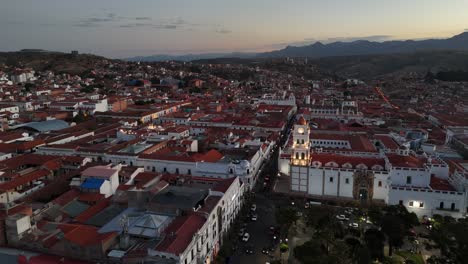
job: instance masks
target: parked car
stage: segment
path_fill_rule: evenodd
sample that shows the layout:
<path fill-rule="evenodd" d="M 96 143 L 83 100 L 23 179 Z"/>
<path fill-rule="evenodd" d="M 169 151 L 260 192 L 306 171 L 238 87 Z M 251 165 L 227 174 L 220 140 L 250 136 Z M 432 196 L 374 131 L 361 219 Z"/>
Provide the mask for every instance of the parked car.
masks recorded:
<path fill-rule="evenodd" d="M 251 207 L 251 211 L 255 212 L 257 208 L 256 204 L 252 204 Z"/>
<path fill-rule="evenodd" d="M 250 234 L 249 233 L 245 233 L 242 238 L 242 241 L 247 242 L 248 242 L 250 238 Z"/>
<path fill-rule="evenodd" d="M 251 218 L 252 221 L 257 221 L 257 214 L 253 214 Z"/>
<path fill-rule="evenodd" d="M 346 218 L 346 216 L 344 215 L 338 215 L 335 217 L 339 220 L 344 221 Z"/>
<path fill-rule="evenodd" d="M 270 251 L 269 250 L 268 248 L 263 248 L 262 251 L 262 253 L 268 255 Z"/>
<path fill-rule="evenodd" d="M 353 222 L 354 223 L 349 223 L 349 227 L 356 228 L 360 227 L 359 226 L 358 224 Z"/>

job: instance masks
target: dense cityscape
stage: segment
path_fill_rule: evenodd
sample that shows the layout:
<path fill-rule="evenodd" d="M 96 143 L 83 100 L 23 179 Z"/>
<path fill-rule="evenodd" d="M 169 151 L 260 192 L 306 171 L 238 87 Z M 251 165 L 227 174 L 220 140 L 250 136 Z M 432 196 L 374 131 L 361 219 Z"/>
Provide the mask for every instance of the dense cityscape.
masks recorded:
<path fill-rule="evenodd" d="M 316 225 L 326 225 L 317 230 L 329 230 L 334 233 L 332 251 L 353 239 L 364 249 L 369 240 L 399 232 L 397 223 L 401 221 L 401 237 L 382 239 L 380 248 L 368 248 L 367 255 L 354 257 L 382 260 L 384 248 L 395 247 L 404 252 L 416 246 L 419 253 L 445 258 L 447 253 L 433 245 L 429 228 L 421 228 L 419 221 L 435 226 L 434 222 L 465 217 L 467 205 L 468 166 L 466 161 L 468 146 L 467 128 L 468 90 L 466 83 L 429 80 L 425 76 L 400 82 L 386 79 L 367 82 L 356 79 L 326 79 L 310 80 L 264 66 L 171 62 L 149 63 L 128 62 L 103 59 L 94 59 L 91 70 L 79 75 L 4 65 L 0 73 L 2 130 L 0 137 L 2 244 L 36 253 L 95 262 L 128 263 L 219 263 L 228 258 L 235 263 L 299 260 L 321 255 L 302 256 L 300 252 L 316 240 L 305 243 L 309 238 L 322 235 L 313 231 Z M 273 61 L 275 65 L 307 65 L 307 60 L 287 58 Z M 345 251 L 337 252 L 335 258 L 349 259 Z M 65 55 L 72 61 L 81 54 Z"/>
<path fill-rule="evenodd" d="M 0 15 L 0 107 L 0 264 L 6 263 L 215 264 L 370 264 L 468 264 L 468 55 L 467 2 L 456 0 L 443 8 L 438 1 L 408 1 L 406 8 L 368 0 L 295 3 L 273 0 L 267 5 L 258 1 L 221 4 L 213 0 L 171 2 L 140 0 L 136 5 L 123 1 L 40 1 L 27 0 L 2 4 Z"/>

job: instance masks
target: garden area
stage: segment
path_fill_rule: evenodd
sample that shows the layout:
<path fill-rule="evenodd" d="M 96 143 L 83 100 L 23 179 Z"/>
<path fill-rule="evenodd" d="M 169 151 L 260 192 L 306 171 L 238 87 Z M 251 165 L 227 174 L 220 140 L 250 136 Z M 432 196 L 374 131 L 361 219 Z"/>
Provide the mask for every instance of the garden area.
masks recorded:
<path fill-rule="evenodd" d="M 283 232 L 287 229 L 287 234 L 282 233 L 282 237 L 288 237 L 290 241 L 302 236 L 302 241 L 294 245 L 290 245 L 290 252 L 289 263 L 404 263 L 425 263 L 418 247 L 413 229 L 420 225 L 419 220 L 414 213 L 409 213 L 405 207 L 398 206 L 378 207 L 372 207 L 365 209 L 335 207 L 331 206 L 312 206 L 306 209 L 289 207 L 278 209 L 277 218 Z M 307 234 L 305 240 L 303 234 Z"/>

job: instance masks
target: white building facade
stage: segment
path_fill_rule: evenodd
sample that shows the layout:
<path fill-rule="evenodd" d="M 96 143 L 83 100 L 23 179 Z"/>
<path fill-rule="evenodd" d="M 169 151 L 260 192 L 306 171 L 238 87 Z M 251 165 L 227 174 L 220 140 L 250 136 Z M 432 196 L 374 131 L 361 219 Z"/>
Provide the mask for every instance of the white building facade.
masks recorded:
<path fill-rule="evenodd" d="M 426 156 L 417 156 L 405 148 L 403 148 L 395 153 L 382 153 L 372 156 L 352 154 L 325 153 L 320 151 L 320 148 L 312 151 L 311 134 L 309 125 L 302 116 L 294 127 L 292 151 L 289 155 L 280 155 L 278 166 L 280 172 L 290 176 L 290 191 L 321 199 L 331 199 L 354 200 L 364 202 L 381 202 L 391 205 L 404 205 L 409 211 L 414 212 L 421 217 L 425 215 L 430 216 L 434 214 L 449 215 L 456 217 L 463 217 L 466 213 L 467 200 L 465 188 L 456 188 L 452 182 L 454 178 L 450 173 L 448 165 L 440 159 L 432 159 Z"/>

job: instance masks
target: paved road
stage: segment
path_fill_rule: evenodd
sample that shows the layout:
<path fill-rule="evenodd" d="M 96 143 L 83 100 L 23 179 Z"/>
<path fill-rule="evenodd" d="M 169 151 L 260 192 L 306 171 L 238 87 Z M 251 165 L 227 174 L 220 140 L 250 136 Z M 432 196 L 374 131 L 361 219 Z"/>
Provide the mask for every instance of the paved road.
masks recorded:
<path fill-rule="evenodd" d="M 273 258 L 262 253 L 262 248 L 269 247 L 274 243 L 272 236 L 269 232 L 269 228 L 276 225 L 275 211 L 277 206 L 285 205 L 289 203 L 289 200 L 279 197 L 271 192 L 278 170 L 278 148 L 275 148 L 275 150 L 270 157 L 270 160 L 266 163 L 254 189 L 255 194 L 252 202 L 256 204 L 257 208 L 256 212 L 258 217 L 256 222 L 249 221 L 247 227 L 247 231 L 251 236 L 249 242 L 247 243 L 239 241 L 239 245 L 240 245 L 235 253 L 231 258 L 230 263 L 235 264 L 246 263 L 253 264 L 270 262 Z M 288 138 L 288 133 L 293 123 L 294 118 L 292 118 L 286 129 L 286 134 L 284 132 L 276 146 L 282 146 Z M 253 246 L 254 250 L 254 253 L 250 255 L 245 252 L 245 248 L 247 244 Z M 271 179 L 265 188 L 264 183 L 265 176 L 267 176 Z M 277 248 L 276 257 L 279 258 L 279 253 Z"/>
<path fill-rule="evenodd" d="M 271 246 L 272 240 L 268 232 L 269 227 L 276 224 L 274 215 L 275 213 L 275 206 L 268 198 L 261 194 L 256 194 L 255 201 L 257 208 L 258 221 L 248 223 L 247 230 L 251 237 L 248 243 L 240 242 L 240 246 L 231 260 L 231 263 L 264 263 L 272 259 L 269 256 L 262 254 L 262 248 Z M 246 244 L 252 245 L 254 249 L 254 254 L 250 255 L 245 253 L 245 248 Z"/>

